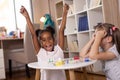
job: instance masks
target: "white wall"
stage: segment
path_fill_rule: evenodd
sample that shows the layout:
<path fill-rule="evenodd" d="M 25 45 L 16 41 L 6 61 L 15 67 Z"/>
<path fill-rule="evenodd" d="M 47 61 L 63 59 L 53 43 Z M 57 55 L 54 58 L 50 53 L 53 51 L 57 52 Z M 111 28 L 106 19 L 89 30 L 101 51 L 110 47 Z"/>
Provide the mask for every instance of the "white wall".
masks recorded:
<path fill-rule="evenodd" d="M 120 13 L 120 0 L 118 0 L 119 2 L 119 15 Z"/>
<path fill-rule="evenodd" d="M 120 0 L 118 0 L 119 2 L 119 21 L 120 19 Z M 120 29 L 120 24 L 119 27 Z"/>
<path fill-rule="evenodd" d="M 42 28 L 43 27 L 43 23 L 40 22 L 40 18 L 45 14 L 50 12 L 49 11 L 48 0 L 32 0 L 33 14 L 35 24 L 36 23 L 40 23 L 40 27 Z"/>

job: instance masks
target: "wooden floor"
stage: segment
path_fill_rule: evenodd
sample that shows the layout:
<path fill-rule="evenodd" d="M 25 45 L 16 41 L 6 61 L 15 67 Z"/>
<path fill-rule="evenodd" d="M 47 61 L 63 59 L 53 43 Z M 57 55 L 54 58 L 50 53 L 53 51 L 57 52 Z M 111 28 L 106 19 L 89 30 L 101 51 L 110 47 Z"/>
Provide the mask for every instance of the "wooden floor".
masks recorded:
<path fill-rule="evenodd" d="M 13 77 L 11 78 L 10 79 L 7 73 L 6 77 L 8 77 L 4 80 L 34 80 L 35 78 L 35 70 L 31 70 L 31 77 L 29 78 L 27 78 L 25 72 L 23 71 L 19 71 L 18 73 L 18 71 L 13 73 Z M 88 80 L 106 80 L 105 77 L 106 76 L 100 75 L 88 74 Z M 76 80 L 84 80 L 83 73 L 75 71 L 77 72 L 75 72 Z M 68 71 L 66 71 L 67 79 L 68 80 L 69 80 L 69 75 Z"/>

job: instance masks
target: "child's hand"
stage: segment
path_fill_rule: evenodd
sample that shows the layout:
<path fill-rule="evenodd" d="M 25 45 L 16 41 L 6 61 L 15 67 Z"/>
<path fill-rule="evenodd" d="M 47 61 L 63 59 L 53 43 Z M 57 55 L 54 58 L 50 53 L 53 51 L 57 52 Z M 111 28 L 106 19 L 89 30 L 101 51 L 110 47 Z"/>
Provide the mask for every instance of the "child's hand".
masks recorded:
<path fill-rule="evenodd" d="M 21 6 L 20 13 L 25 17 L 29 17 L 28 13 L 24 6 Z"/>
<path fill-rule="evenodd" d="M 69 9 L 69 5 L 67 4 L 65 4 L 64 7 L 64 12 L 67 13 Z"/>
<path fill-rule="evenodd" d="M 65 4 L 64 7 L 65 10 L 69 10 L 69 5 L 67 4 Z"/>
<path fill-rule="evenodd" d="M 94 32 L 92 35 L 92 39 L 94 40 L 96 35 Z"/>
<path fill-rule="evenodd" d="M 97 38 L 101 38 L 101 39 L 105 37 L 107 33 L 106 32 L 105 30 L 100 30 L 96 32 L 96 36 Z"/>

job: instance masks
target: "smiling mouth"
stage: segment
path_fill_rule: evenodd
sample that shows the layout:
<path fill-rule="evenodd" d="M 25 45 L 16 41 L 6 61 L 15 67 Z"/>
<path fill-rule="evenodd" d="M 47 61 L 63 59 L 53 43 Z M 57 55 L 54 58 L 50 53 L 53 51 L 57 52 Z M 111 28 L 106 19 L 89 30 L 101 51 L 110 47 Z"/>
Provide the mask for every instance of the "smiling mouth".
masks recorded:
<path fill-rule="evenodd" d="M 51 51 L 53 47 L 51 46 L 53 45 L 50 45 L 45 47 L 47 51 Z"/>

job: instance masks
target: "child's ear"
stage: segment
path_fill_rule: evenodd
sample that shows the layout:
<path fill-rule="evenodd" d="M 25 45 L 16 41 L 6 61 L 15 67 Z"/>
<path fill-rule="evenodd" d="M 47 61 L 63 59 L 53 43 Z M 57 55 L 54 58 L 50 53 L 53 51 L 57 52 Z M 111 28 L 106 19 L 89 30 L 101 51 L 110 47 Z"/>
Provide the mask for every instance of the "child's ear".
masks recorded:
<path fill-rule="evenodd" d="M 112 42 L 113 38 L 112 40 L 112 36 L 108 36 L 107 41 L 108 42 Z"/>

